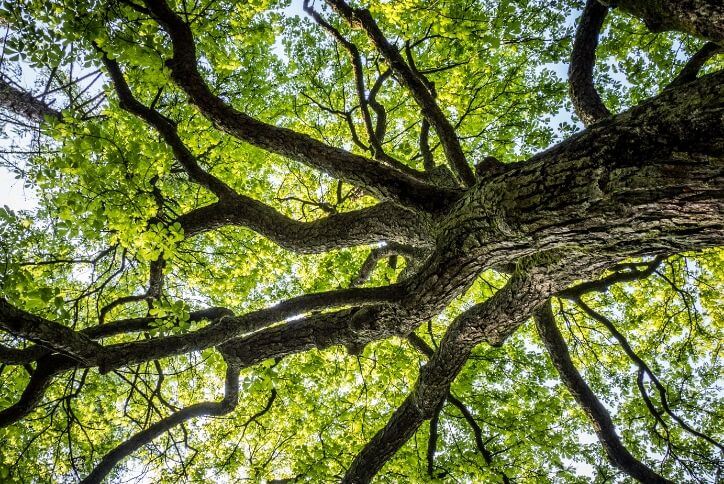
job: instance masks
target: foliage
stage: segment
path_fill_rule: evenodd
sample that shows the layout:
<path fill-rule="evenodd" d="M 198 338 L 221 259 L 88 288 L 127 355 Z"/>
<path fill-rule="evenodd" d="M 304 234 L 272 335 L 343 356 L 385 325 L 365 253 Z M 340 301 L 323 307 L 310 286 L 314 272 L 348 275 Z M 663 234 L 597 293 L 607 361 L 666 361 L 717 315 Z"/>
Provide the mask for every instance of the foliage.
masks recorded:
<path fill-rule="evenodd" d="M 188 334 L 210 324 L 210 318 L 193 319 L 193 311 L 222 306 L 238 316 L 299 295 L 349 287 L 369 253 L 370 246 L 343 247 L 317 254 L 295 254 L 247 227 L 225 226 L 187 237 L 178 216 L 215 202 L 218 197 L 189 176 L 170 144 L 142 119 L 124 109 L 102 61 L 103 52 L 119 64 L 135 98 L 169 118 L 201 168 L 234 189 L 296 220 L 308 222 L 374 205 L 375 198 L 351 183 L 235 138 L 201 113 L 174 82 L 166 61 L 173 53 L 168 37 L 150 16 L 126 1 L 15 0 L 2 4 L 0 15 L 7 29 L 3 55 L 5 73 L 15 64 L 34 74 L 36 92 L 49 91 L 46 101 L 63 110 L 61 119 L 47 119 L 25 152 L 7 156 L 5 162 L 36 193 L 37 209 L 0 208 L 0 279 L 3 297 L 13 305 L 78 331 L 111 321 L 149 316 L 154 320 L 147 331 L 105 337 L 103 345 Z M 336 480 L 409 394 L 427 358 L 402 337 L 370 342 L 358 356 L 339 346 L 270 359 L 240 371 L 240 404 L 228 416 L 191 420 L 163 434 L 114 468 L 110 480 L 257 482 L 296 477 L 303 483 Z M 564 77 L 580 3 L 571 1 L 406 1 L 372 3 L 370 10 L 382 30 L 433 84 L 437 102 L 451 119 L 471 166 L 492 155 L 507 163 L 523 160 L 577 131 Z M 349 53 L 294 3 L 272 0 L 171 2 L 192 27 L 200 70 L 212 91 L 239 110 L 272 125 L 285 127 L 367 157 L 364 125 Z M 494 459 L 489 465 L 476 444 L 473 427 L 449 401 L 440 414 L 434 478 L 442 482 L 483 482 L 499 480 L 502 472 L 516 482 L 623 482 L 626 478 L 606 460 L 586 417 L 559 380 L 530 321 L 500 347 L 478 345 L 450 389 L 472 414 Z M 31 414 L 0 431 L 0 482 L 73 482 L 85 476 L 116 445 L 178 409 L 223 395 L 225 361 L 216 349 L 209 348 L 103 372 L 96 368 L 77 368 L 57 376 Z M 592 309 L 608 317 L 667 388 L 670 407 L 690 425 L 717 440 L 724 437 L 720 348 L 724 330 L 724 257 L 719 249 L 671 256 L 647 279 L 612 286 L 608 292 L 587 294 L 583 299 Z M 650 413 L 636 385 L 637 369 L 605 327 L 573 301 L 554 299 L 554 306 L 577 367 L 611 412 L 627 447 L 643 461 L 678 482 L 715 482 L 722 468 L 720 451 L 663 415 L 666 428 Z M 679 34 L 650 34 L 639 20 L 613 12 L 602 36 L 596 80 L 611 111 L 621 111 L 660 91 L 702 42 Z M 323 5 L 314 6 L 343 36 L 358 45 L 367 90 L 384 76 L 376 101 L 386 108 L 385 154 L 421 171 L 425 167 L 420 145 L 420 108 L 406 88 L 384 73 L 388 66 L 366 36 Z M 490 270 L 416 333 L 435 348 L 456 316 L 491 297 L 507 281 L 508 275 Z M 426 422 L 381 470 L 379 482 L 425 482 L 430 480 L 426 458 L 430 425 Z M 1 365 L 0 409 L 18 401 L 34 370 L 33 365 Z M 373 288 L 404 280 L 412 262 L 382 259 L 364 286 Z M 438 136 L 431 130 L 429 142 L 437 166 L 446 161 Z M 2 331 L 0 344 L 21 349 L 33 344 Z M 148 279 L 155 267 L 162 272 L 163 290 L 152 294 Z M 6 146 L 28 130 L 6 122 Z M 649 378 L 644 384 L 658 409 L 663 405 Z"/>

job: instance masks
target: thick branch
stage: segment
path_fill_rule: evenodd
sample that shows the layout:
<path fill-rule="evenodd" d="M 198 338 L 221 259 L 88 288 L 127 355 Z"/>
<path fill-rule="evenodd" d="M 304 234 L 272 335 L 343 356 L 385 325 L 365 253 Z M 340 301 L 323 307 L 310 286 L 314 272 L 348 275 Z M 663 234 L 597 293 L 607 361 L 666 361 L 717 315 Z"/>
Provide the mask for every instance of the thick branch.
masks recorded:
<path fill-rule="evenodd" d="M 394 301 L 400 298 L 402 287 L 397 285 L 368 288 L 354 288 L 318 293 L 307 294 L 286 300 L 271 307 L 255 311 L 236 317 L 223 317 L 205 327 L 191 333 L 130 343 L 122 343 L 104 347 L 100 369 L 105 372 L 117 367 L 130 365 L 164 357 L 198 351 L 225 343 L 223 352 L 240 359 L 246 365 L 253 364 L 245 360 L 240 351 L 233 349 L 239 340 L 234 340 L 244 333 L 250 333 L 280 321 L 312 311 L 351 305 L 370 305 Z M 263 343 L 254 348 L 255 357 L 270 358 L 309 349 L 308 342 L 303 335 L 294 335 L 294 328 L 300 328 L 304 335 L 309 335 L 309 329 L 306 325 L 307 319 L 300 319 L 278 326 L 268 328 L 241 339 L 243 343 L 260 339 L 280 332 L 284 335 L 291 334 L 292 341 L 286 354 L 276 355 L 274 344 L 267 349 Z M 329 340 L 334 341 L 342 335 L 333 334 L 331 328 L 324 328 L 331 333 L 320 337 L 318 341 Z M 337 314 L 349 314 L 350 310 L 344 310 L 336 313 L 321 314 L 319 320 Z M 270 351 L 269 356 L 263 357 L 265 351 Z M 343 340 L 331 344 L 344 344 Z"/>
<path fill-rule="evenodd" d="M 318 253 L 348 247 L 373 244 L 385 241 L 421 247 L 430 247 L 433 243 L 430 237 L 430 219 L 425 215 L 399 206 L 389 202 L 383 202 L 368 208 L 335 214 L 310 222 L 300 222 L 287 217 L 261 202 L 241 195 L 235 199 L 222 201 L 192 211 L 176 219 L 184 230 L 185 235 L 190 236 L 228 225 L 237 225 L 246 227 L 268 238 L 282 247 L 295 252 L 304 253 Z"/>
<path fill-rule="evenodd" d="M 646 0 L 618 0 L 614 1 L 601 1 L 606 4 L 610 3 L 617 8 L 641 19 L 651 31 L 658 32 L 674 30 L 683 32 L 722 44 L 724 40 L 724 4 L 719 0 L 660 0 L 656 1 Z"/>
<path fill-rule="evenodd" d="M 598 43 L 598 37 L 607 13 L 608 8 L 602 5 L 596 0 L 588 0 L 581 16 L 575 37 L 568 74 L 569 88 L 570 94 L 576 113 L 582 121 L 585 127 L 609 116 L 610 112 L 603 103 L 594 85 L 593 78 L 593 72 L 595 64 L 595 53 Z"/>
<path fill-rule="evenodd" d="M 42 356 L 48 353 L 48 350 L 42 347 L 43 346 L 34 345 L 24 349 L 20 349 L 9 347 L 4 345 L 0 345 L 0 364 L 11 365 L 21 365 L 29 363 L 36 360 Z"/>
<path fill-rule="evenodd" d="M 352 483 L 369 482 L 384 464 L 417 430 L 424 420 L 431 418 L 434 410 L 449 392 L 450 385 L 465 363 L 474 347 L 484 341 L 494 344 L 500 344 L 521 324 L 531 315 L 532 311 L 554 292 L 561 289 L 561 284 L 567 284 L 575 276 L 557 277 L 557 281 L 548 281 L 547 269 L 537 269 L 526 276 L 517 272 L 506 285 L 489 299 L 458 316 L 448 329 L 438 348 L 423 368 L 412 392 L 394 413 L 384 428 L 379 431 L 356 457 L 345 475 L 344 482 Z M 584 272 L 592 268 L 581 268 Z"/>
<path fill-rule="evenodd" d="M 118 320 L 89 327 L 79 331 L 83 335 L 95 340 L 123 334 L 135 333 L 152 330 L 154 322 L 159 319 L 151 316 Z M 51 349 L 39 345 L 35 345 L 22 349 L 10 348 L 0 345 L 0 362 L 13 365 L 19 365 L 32 362 L 52 353 Z M 189 322 L 198 322 L 204 320 L 214 322 L 223 317 L 234 316 L 233 312 L 226 308 L 218 307 L 213 307 L 205 309 L 192 311 L 189 316 Z"/>
<path fill-rule="evenodd" d="M 549 353 L 552 362 L 563 382 L 591 421 L 598 438 L 612 464 L 619 468 L 635 479 L 645 483 L 662 483 L 671 482 L 661 476 L 633 456 L 622 443 L 616 433 L 615 427 L 608 412 L 581 376 L 571 361 L 567 346 L 556 325 L 550 302 L 548 302 L 535 313 L 536 326 L 541 339 Z"/>
<path fill-rule="evenodd" d="M 28 415 L 39 403 L 42 399 L 45 391 L 51 383 L 54 376 L 73 367 L 77 362 L 71 358 L 61 355 L 51 355 L 40 359 L 37 366 L 19 399 L 16 403 L 4 409 L 0 410 L 0 429 L 14 423 Z"/>
<path fill-rule="evenodd" d="M 65 326 L 37 316 L 17 308 L 9 303 L 4 298 L 0 298 L 0 327 L 15 336 L 28 339 L 60 353 L 65 354 L 87 364 L 95 361 L 102 347 L 87 337 Z"/>
<path fill-rule="evenodd" d="M 484 461 L 487 466 L 493 468 L 498 474 L 504 484 L 509 484 L 510 480 L 504 471 L 495 468 L 493 461 L 493 455 L 487 447 L 483 437 L 482 430 L 468 407 L 459 399 L 449 392 L 445 399 L 458 409 L 472 430 L 476 446 Z M 407 337 L 412 346 L 429 358 L 433 356 L 435 350 L 413 332 Z"/>
<path fill-rule="evenodd" d="M 0 76 L 0 107 L 34 122 L 42 122 L 47 118 L 60 119 L 61 115 L 59 111 L 55 110 L 46 103 L 37 99 L 31 94 L 20 89 L 12 85 L 2 76 Z"/>
<path fill-rule="evenodd" d="M 724 235 L 724 128 L 721 113 L 724 103 L 724 74 L 723 70 L 670 90 L 628 111 L 603 121 L 522 163 L 513 164 L 510 169 L 473 188 L 463 203 L 458 204 L 441 230 L 456 240 L 460 251 L 478 259 L 485 257 L 490 268 L 508 261 L 495 261 L 497 250 L 504 250 L 508 254 L 521 244 L 541 250 L 585 247 L 598 253 L 629 257 L 675 252 L 721 245 Z"/>
<path fill-rule="evenodd" d="M 69 339 L 84 338 L 90 343 L 89 348 L 93 350 L 81 366 L 99 366 L 102 373 L 118 367 L 127 366 L 164 357 L 198 351 L 224 343 L 242 334 L 251 332 L 280 321 L 311 311 L 349 305 L 364 305 L 396 300 L 400 297 L 402 288 L 398 285 L 384 287 L 368 288 L 355 288 L 319 293 L 307 294 L 286 300 L 271 307 L 251 312 L 238 317 L 223 314 L 210 324 L 196 331 L 184 334 L 134 342 L 102 346 L 88 339 L 86 335 L 63 327 L 70 335 Z M 123 323 L 123 328 L 142 326 L 147 323 L 143 320 L 128 320 Z M 331 334 L 324 337 L 333 340 L 340 335 Z M 68 344 L 62 338 L 60 343 L 56 343 L 56 347 Z M 246 341 L 260 334 L 267 334 L 263 331 L 241 341 Z M 274 333 L 280 327 L 273 327 L 266 332 Z M 256 354 L 263 355 L 263 347 Z M 343 340 L 331 344 L 344 344 Z M 295 352 L 293 345 L 288 352 Z M 287 324 L 294 327 L 294 322 Z M 104 333 L 101 328 L 97 333 Z M 232 349 L 229 354 L 235 355 Z M 349 310 L 340 312 L 347 314 Z M 281 327 L 286 329 L 287 325 Z"/>

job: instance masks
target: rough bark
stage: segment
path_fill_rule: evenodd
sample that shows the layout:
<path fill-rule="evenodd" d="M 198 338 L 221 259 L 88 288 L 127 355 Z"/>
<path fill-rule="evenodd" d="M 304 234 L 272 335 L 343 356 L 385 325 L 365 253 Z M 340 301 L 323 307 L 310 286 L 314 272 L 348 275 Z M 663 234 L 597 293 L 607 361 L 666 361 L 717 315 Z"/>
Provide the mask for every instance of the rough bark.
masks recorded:
<path fill-rule="evenodd" d="M 580 259 L 582 253 L 616 258 L 717 246 L 724 238 L 724 174 L 722 169 L 723 137 L 721 114 L 724 73 L 718 73 L 666 92 L 655 99 L 604 122 L 474 188 L 432 229 L 437 238 L 437 248 L 418 272 L 395 291 L 385 295 L 387 303 L 325 314 L 326 320 L 314 318 L 269 329 L 285 355 L 315 346 L 325 347 L 334 344 L 358 346 L 380 338 L 408 333 L 424 320 L 437 314 L 450 300 L 465 291 L 480 272 L 486 268 L 528 260 L 533 265 L 559 251 Z M 107 346 L 101 353 L 104 369 L 202 349 L 224 343 L 236 337 L 294 314 L 271 309 L 227 319 L 193 333 L 165 338 L 162 342 L 150 341 Z M 311 310 L 315 306 L 295 306 L 289 308 Z M 324 307 L 329 303 L 320 297 L 317 303 Z M 261 339 L 264 331 L 249 338 Z M 298 339 L 301 332 L 310 336 Z"/>
<path fill-rule="evenodd" d="M 529 317 L 534 309 L 577 277 L 585 277 L 599 269 L 601 262 L 580 264 L 580 259 L 578 264 L 557 262 L 549 267 L 535 269 L 526 273 L 515 273 L 507 284 L 489 299 L 465 312 L 452 322 L 438 348 L 423 368 L 412 392 L 390 418 L 387 424 L 368 442 L 349 467 L 343 482 L 354 483 L 368 483 L 384 464 L 417 430 L 424 421 L 431 418 L 435 409 L 449 392 L 450 385 L 467 360 L 473 348 L 484 341 L 498 346 Z"/>
<path fill-rule="evenodd" d="M 15 307 L 7 302 L 6 298 L 0 298 L 0 327 L 12 334 L 36 342 L 53 350 L 71 356 L 86 364 L 92 362 L 101 349 L 100 345 L 92 341 L 88 337 L 61 324 L 46 320 Z"/>
<path fill-rule="evenodd" d="M 291 251 L 301 253 L 318 253 L 340 248 L 375 244 L 383 241 L 418 247 L 430 247 L 434 245 L 434 239 L 431 235 L 432 220 L 427 214 L 411 210 L 389 202 L 382 202 L 370 207 L 354 211 L 335 214 L 310 222 L 303 222 L 292 219 L 259 201 L 240 195 L 235 198 L 218 202 L 192 211 L 180 216 L 177 220 L 181 225 L 185 234 L 190 236 L 225 226 L 233 225 L 246 227 L 268 238 L 282 247 Z"/>
<path fill-rule="evenodd" d="M 60 112 L 54 109 L 46 103 L 37 99 L 29 93 L 19 89 L 11 84 L 0 76 L 0 107 L 33 122 L 42 122 L 47 118 L 60 119 Z"/>
<path fill-rule="evenodd" d="M 719 43 L 724 42 L 724 4 L 718 0 L 617 0 L 614 2 L 604 1 L 600 3 L 609 4 L 641 19 L 651 31 L 658 32 L 675 30 L 683 32 Z"/>

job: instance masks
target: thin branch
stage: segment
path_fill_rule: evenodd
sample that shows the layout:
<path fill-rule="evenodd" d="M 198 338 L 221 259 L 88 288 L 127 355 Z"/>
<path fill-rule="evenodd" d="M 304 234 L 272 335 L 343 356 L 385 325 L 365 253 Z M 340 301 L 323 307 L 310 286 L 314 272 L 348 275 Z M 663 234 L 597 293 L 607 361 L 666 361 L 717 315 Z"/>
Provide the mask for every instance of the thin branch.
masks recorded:
<path fill-rule="evenodd" d="M 435 469 L 434 458 L 436 450 L 438 438 L 438 429 L 440 414 L 443 408 L 446 399 L 442 399 L 434 411 L 430 422 L 428 444 L 426 458 L 427 456 L 427 472 L 429 477 L 433 479 L 435 478 L 434 471 Z"/>
<path fill-rule="evenodd" d="M 454 128 L 436 102 L 433 96 L 424 82 L 405 61 L 397 48 L 390 43 L 384 35 L 368 10 L 351 8 L 344 0 L 326 0 L 329 5 L 351 24 L 362 28 L 367 34 L 377 49 L 387 61 L 390 66 L 403 86 L 407 88 L 438 135 L 451 168 L 458 178 L 464 185 L 471 186 L 475 184 L 475 177 L 467 161 Z"/>
<path fill-rule="evenodd" d="M 177 161 L 183 166 L 191 179 L 207 188 L 221 199 L 236 197 L 236 192 L 223 182 L 200 167 L 196 159 L 178 135 L 176 124 L 170 119 L 153 109 L 146 106 L 136 99 L 130 89 L 117 61 L 110 59 L 105 52 L 101 51 L 103 63 L 110 76 L 119 99 L 119 105 L 125 110 L 137 116 L 156 129 L 171 148 Z"/>
<path fill-rule="evenodd" d="M 652 275 L 665 259 L 665 256 L 657 256 L 651 262 L 634 265 L 630 265 L 620 268 L 628 270 L 617 270 L 611 274 L 598 280 L 588 281 L 566 289 L 558 293 L 557 296 L 569 299 L 576 299 L 590 292 L 606 292 L 611 286 L 615 284 L 634 281 L 644 279 Z"/>
<path fill-rule="evenodd" d="M 631 361 L 637 366 L 641 375 L 646 374 L 656 388 L 664 411 L 686 431 L 691 434 L 706 441 L 720 450 L 724 452 L 724 446 L 709 436 L 693 428 L 689 425 L 671 409 L 668 400 L 666 388 L 647 364 L 639 357 L 623 334 L 617 329 L 611 320 L 602 314 L 594 310 L 579 298 L 574 301 L 585 313 L 606 327 L 622 348 Z M 639 387 L 642 391 L 642 395 L 646 398 L 645 391 L 640 377 Z M 653 406 L 650 400 L 646 402 L 650 409 Z"/>
<path fill-rule="evenodd" d="M 369 110 L 367 97 L 365 93 L 365 86 L 363 66 L 359 50 L 355 44 L 347 39 L 333 26 L 328 22 L 310 5 L 309 0 L 304 0 L 303 5 L 303 10 L 314 19 L 314 21 L 332 35 L 335 40 L 346 49 L 349 54 L 353 70 L 355 82 L 355 87 L 357 94 L 364 124 L 368 135 L 368 139 L 373 149 L 373 154 L 377 157 L 384 157 L 384 151 L 378 138 L 377 140 Z"/>
<path fill-rule="evenodd" d="M 227 364 L 225 386 L 225 393 L 223 399 L 217 402 L 211 401 L 197 403 L 184 408 L 157 422 L 119 445 L 106 455 L 88 476 L 80 482 L 88 484 L 99 483 L 107 476 L 114 466 L 144 445 L 148 444 L 164 433 L 181 424 L 193 418 L 208 416 L 221 416 L 229 413 L 234 410 L 238 402 L 239 380 L 239 368 L 237 364 L 227 359 Z"/>

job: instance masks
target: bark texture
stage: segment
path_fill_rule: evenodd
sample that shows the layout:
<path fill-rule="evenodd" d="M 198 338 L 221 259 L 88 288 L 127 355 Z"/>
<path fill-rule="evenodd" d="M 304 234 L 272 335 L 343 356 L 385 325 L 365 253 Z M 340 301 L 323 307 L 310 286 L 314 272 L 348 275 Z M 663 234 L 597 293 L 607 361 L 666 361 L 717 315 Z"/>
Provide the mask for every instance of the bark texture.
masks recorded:
<path fill-rule="evenodd" d="M 654 32 L 658 32 L 674 30 L 683 32 L 721 44 L 724 40 L 724 4 L 718 0 L 618 0 L 614 2 L 601 1 L 601 3 L 614 5 L 619 9 L 631 14 L 643 20 L 647 27 Z"/>
<path fill-rule="evenodd" d="M 0 75 L 0 107 L 30 121 L 35 123 L 42 122 L 47 118 L 60 119 L 60 112 L 54 109 L 46 103 L 36 98 L 31 94 L 20 89 L 14 86 Z"/>

